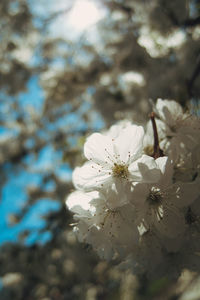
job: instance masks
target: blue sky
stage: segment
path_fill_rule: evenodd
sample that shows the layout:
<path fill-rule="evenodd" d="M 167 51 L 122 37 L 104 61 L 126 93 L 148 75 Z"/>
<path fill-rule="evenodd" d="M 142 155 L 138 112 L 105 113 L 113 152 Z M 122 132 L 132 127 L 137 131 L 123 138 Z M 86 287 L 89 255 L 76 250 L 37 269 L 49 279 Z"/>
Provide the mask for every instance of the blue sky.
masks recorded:
<path fill-rule="evenodd" d="M 67 181 L 71 179 L 71 170 L 68 165 L 62 163 L 62 155 L 61 151 L 55 151 L 52 145 L 47 145 L 39 151 L 38 157 L 33 156 L 31 153 L 25 157 L 24 161 L 25 167 L 21 166 L 16 167 L 8 163 L 4 163 L 3 171 L 7 178 L 6 182 L 3 186 L 1 191 L 0 212 L 0 244 L 7 242 L 17 242 L 20 234 L 25 230 L 29 230 L 30 232 L 24 242 L 27 246 L 29 246 L 36 242 L 41 244 L 51 239 L 51 233 L 47 231 L 39 232 L 46 227 L 46 223 L 43 217 L 49 213 L 60 209 L 60 203 L 54 199 L 44 198 L 38 199 L 36 203 L 30 207 L 28 211 L 23 218 L 21 222 L 15 225 L 10 224 L 9 220 L 9 216 L 13 214 L 20 214 L 28 199 L 27 188 L 28 186 L 41 187 L 45 191 L 51 191 L 55 188 L 55 184 L 52 180 L 43 185 L 43 177 L 51 170 L 55 170 L 56 174 L 62 179 Z M 44 94 L 39 85 L 37 76 L 33 76 L 27 84 L 27 93 L 21 93 L 16 100 L 20 106 L 20 113 L 27 114 L 27 107 L 32 106 L 38 114 L 42 111 L 44 99 Z M 0 129 L 0 137 L 8 135 L 14 137 L 18 134 L 15 131 L 2 126 Z M 34 141 L 29 140 L 27 147 L 31 147 L 34 146 Z M 15 119 L 15 114 L 9 114 L 10 120 Z"/>
<path fill-rule="evenodd" d="M 34 205 L 30 206 L 29 210 L 22 219 L 22 221 L 15 225 L 10 224 L 9 220 L 9 216 L 13 214 L 19 214 L 24 207 L 28 199 L 28 195 L 26 189 L 28 186 L 41 187 L 43 175 L 39 173 L 34 173 L 28 172 L 22 167 L 17 170 L 13 170 L 12 166 L 8 164 L 4 166 L 4 172 L 7 173 L 8 178 L 6 182 L 2 188 L 1 194 L 0 211 L 0 244 L 3 244 L 5 242 L 17 242 L 20 234 L 25 230 L 29 230 L 31 232 L 25 240 L 25 244 L 30 246 L 35 242 L 43 243 L 51 238 L 51 234 L 47 232 L 48 233 L 40 233 L 40 230 L 45 228 L 46 222 L 42 217 L 47 214 L 51 212 L 56 211 L 60 209 L 60 204 L 59 202 L 49 198 L 44 198 L 38 199 Z M 48 188 L 44 185 L 44 189 Z"/>
<path fill-rule="evenodd" d="M 52 172 L 62 181 L 66 182 L 71 180 L 72 171 L 67 163 L 63 163 L 62 158 L 63 154 L 61 149 L 55 149 L 52 143 L 47 143 L 39 152 L 37 156 L 31 153 L 32 148 L 35 144 L 34 138 L 30 137 L 30 139 L 25 143 L 30 152 L 23 160 L 23 165 L 15 166 L 9 163 L 5 163 L 3 167 L 3 171 L 7 178 L 6 182 L 2 187 L 1 193 L 0 210 L 0 245 L 6 242 L 19 242 L 19 236 L 23 231 L 28 230 L 29 234 L 23 241 L 25 245 L 30 246 L 35 243 L 44 244 L 52 238 L 51 232 L 45 230 L 46 222 L 43 216 L 60 209 L 61 206 L 57 199 L 44 198 L 38 199 L 29 209 L 22 219 L 20 223 L 13 225 L 9 222 L 11 214 L 20 214 L 28 199 L 27 187 L 40 187 L 44 191 L 52 191 L 57 187 L 53 179 L 43 183 L 44 176 Z M 91 126 L 90 130 L 99 130 L 104 126 L 104 122 L 96 112 L 91 116 L 92 124 L 88 125 L 81 116 L 88 111 L 90 107 L 89 103 L 84 102 L 76 112 L 69 113 L 71 107 L 69 103 L 60 109 L 66 109 L 66 114 L 54 123 L 49 123 L 44 118 L 44 128 L 40 129 L 37 134 L 47 140 L 51 140 L 51 136 L 62 128 L 66 128 L 66 130 L 87 130 Z M 27 91 L 21 94 L 14 100 L 18 102 L 20 109 L 20 113 L 29 122 L 29 117 L 27 108 L 32 106 L 37 114 L 41 115 L 44 103 L 44 94 L 37 76 L 33 76 L 29 81 L 27 85 Z M 2 126 L 0 128 L 0 138 L 8 136 L 16 138 L 19 133 L 16 129 L 12 130 Z M 8 109 L 9 113 L 7 116 L 11 121 L 16 119 L 18 113 Z M 76 137 L 71 137 L 68 141 L 72 147 L 77 143 Z M 1 104 L 2 108 L 7 110 L 3 105 L 9 106 L 12 101 Z M 91 93 L 94 91 L 90 88 L 87 92 Z"/>

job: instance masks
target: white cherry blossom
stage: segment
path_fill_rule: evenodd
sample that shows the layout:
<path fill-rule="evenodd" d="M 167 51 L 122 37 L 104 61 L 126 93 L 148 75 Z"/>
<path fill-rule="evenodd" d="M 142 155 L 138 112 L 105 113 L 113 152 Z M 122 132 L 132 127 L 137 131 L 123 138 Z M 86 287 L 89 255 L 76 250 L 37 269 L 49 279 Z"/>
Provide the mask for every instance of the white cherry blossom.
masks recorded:
<path fill-rule="evenodd" d="M 138 224 L 142 223 L 142 224 L 147 231 L 151 230 L 156 231 L 163 236 L 170 238 L 174 238 L 181 234 L 185 229 L 186 224 L 184 212 L 183 208 L 191 205 L 198 196 L 199 192 L 199 179 L 193 182 L 187 183 L 183 183 L 179 182 L 173 183 L 173 165 L 168 161 L 166 168 L 162 169 L 163 174 L 158 182 L 154 184 L 146 184 L 142 183 L 137 184 L 132 193 L 133 197 L 132 200 L 136 208 L 137 214 L 137 220 Z"/>
<path fill-rule="evenodd" d="M 138 182 L 142 181 L 147 182 L 154 182 L 158 181 L 161 175 L 159 167 L 157 164 L 157 160 L 147 155 L 143 154 L 143 143 L 144 131 L 142 126 L 131 125 L 129 123 L 125 128 L 121 128 L 119 134 L 115 139 L 110 136 L 97 133 L 92 134 L 87 140 L 84 146 L 84 152 L 85 156 L 89 161 L 85 163 L 82 167 L 77 167 L 73 173 L 73 182 L 76 188 L 88 191 L 95 189 L 99 189 L 106 188 L 113 183 L 122 187 L 126 187 L 127 182 Z M 159 158 L 164 164 L 166 161 L 166 157 Z"/>
<path fill-rule="evenodd" d="M 188 111 L 184 113 L 182 108 L 180 104 L 172 100 L 166 100 L 158 99 L 154 108 L 157 115 L 163 123 L 158 126 L 159 130 L 160 146 L 164 150 L 165 154 L 169 155 L 176 161 L 182 156 L 186 155 L 188 152 L 193 150 L 200 142 L 200 122 L 198 118 L 189 114 Z"/>
<path fill-rule="evenodd" d="M 99 254 L 102 258 L 111 259 L 117 252 L 121 256 L 133 251 L 134 247 L 138 244 L 139 234 L 136 224 L 135 226 L 135 211 L 133 206 L 129 204 L 124 205 L 117 208 L 113 208 L 108 204 L 111 202 L 119 202 L 118 195 L 119 194 L 111 190 L 105 194 L 95 191 L 86 193 L 81 191 L 75 191 L 68 196 L 66 203 L 67 207 L 74 213 L 74 219 L 79 223 L 75 223 L 74 230 L 78 237 L 79 241 L 91 244 L 94 249 L 96 249 Z M 112 198 L 112 200 L 108 202 L 108 198 Z"/>

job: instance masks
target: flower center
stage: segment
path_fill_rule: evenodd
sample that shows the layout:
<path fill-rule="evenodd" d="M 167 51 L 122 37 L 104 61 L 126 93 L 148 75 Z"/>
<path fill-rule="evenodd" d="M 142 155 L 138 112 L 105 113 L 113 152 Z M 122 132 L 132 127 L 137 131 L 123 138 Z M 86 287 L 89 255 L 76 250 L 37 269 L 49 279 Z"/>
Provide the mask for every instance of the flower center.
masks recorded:
<path fill-rule="evenodd" d="M 153 187 L 150 192 L 147 198 L 148 203 L 152 206 L 159 206 L 161 204 L 163 196 L 162 191 L 161 193 L 160 189 Z"/>
<path fill-rule="evenodd" d="M 112 169 L 112 173 L 114 177 L 125 178 L 129 177 L 128 176 L 128 168 L 127 166 L 122 164 L 118 164 L 114 163 L 114 165 Z"/>

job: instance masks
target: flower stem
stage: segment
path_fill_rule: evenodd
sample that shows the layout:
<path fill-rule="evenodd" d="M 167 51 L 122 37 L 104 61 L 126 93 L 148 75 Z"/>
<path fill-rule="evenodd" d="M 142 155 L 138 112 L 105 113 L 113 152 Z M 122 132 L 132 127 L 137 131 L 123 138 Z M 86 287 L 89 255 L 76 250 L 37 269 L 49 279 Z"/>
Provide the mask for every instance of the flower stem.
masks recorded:
<path fill-rule="evenodd" d="M 160 149 L 159 142 L 157 127 L 155 119 L 155 114 L 153 111 L 150 115 L 150 117 L 152 124 L 154 136 L 154 151 L 152 157 L 153 155 L 154 159 L 156 159 L 160 157 L 163 157 L 164 155 L 163 150 Z"/>

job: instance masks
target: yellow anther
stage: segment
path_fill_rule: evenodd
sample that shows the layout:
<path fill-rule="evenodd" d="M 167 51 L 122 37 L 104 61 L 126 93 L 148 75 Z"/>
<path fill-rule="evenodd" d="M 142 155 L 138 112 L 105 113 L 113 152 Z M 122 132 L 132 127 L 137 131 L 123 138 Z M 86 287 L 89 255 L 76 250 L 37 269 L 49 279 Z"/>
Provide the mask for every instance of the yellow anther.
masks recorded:
<path fill-rule="evenodd" d="M 126 165 L 120 164 L 119 165 L 115 163 L 113 169 L 112 167 L 112 172 L 114 177 L 125 178 L 129 177 L 128 176 L 128 167 Z"/>

